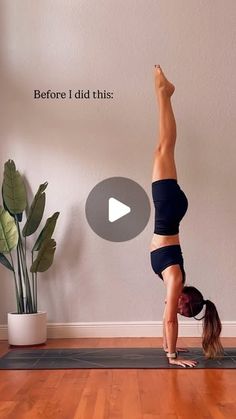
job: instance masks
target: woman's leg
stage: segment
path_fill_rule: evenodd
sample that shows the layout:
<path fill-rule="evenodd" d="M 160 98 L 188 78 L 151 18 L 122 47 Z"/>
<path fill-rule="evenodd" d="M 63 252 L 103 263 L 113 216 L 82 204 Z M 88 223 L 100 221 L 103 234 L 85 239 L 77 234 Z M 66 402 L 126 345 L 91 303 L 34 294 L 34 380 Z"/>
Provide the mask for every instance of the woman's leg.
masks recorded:
<path fill-rule="evenodd" d="M 177 179 L 177 173 L 175 164 L 174 153 L 176 138 L 176 124 L 171 102 L 171 97 L 175 89 L 174 85 L 168 81 L 160 67 L 155 67 L 154 73 L 155 77 L 155 87 L 159 110 L 159 127 L 158 140 L 154 155 L 154 164 L 153 168 L 152 181 L 169 178 Z"/>

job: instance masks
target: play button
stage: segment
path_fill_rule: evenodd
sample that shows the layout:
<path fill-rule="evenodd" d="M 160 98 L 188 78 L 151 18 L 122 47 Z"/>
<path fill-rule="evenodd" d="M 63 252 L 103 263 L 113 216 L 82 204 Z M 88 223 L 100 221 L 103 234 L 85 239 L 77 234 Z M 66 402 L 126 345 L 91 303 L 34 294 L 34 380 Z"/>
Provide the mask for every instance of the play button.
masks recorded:
<path fill-rule="evenodd" d="M 137 183 L 130 179 L 122 177 L 113 177 L 104 180 L 96 185 L 89 194 L 86 202 L 85 211 L 87 220 L 92 230 L 101 237 L 109 241 L 120 242 L 129 240 L 141 233 L 147 224 L 150 216 L 150 204 L 148 196 L 142 187 Z"/>
<path fill-rule="evenodd" d="M 119 219 L 129 213 L 130 213 L 131 209 L 130 207 L 126 205 L 114 198 L 109 198 L 109 221 L 112 222 L 113 222 Z"/>

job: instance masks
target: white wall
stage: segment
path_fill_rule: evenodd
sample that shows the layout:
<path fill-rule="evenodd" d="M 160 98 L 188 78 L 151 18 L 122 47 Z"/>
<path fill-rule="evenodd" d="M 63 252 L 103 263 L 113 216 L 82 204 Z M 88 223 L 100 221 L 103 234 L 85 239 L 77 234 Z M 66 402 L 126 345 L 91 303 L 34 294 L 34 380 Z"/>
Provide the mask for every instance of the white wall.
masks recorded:
<path fill-rule="evenodd" d="M 153 77 L 153 65 L 160 62 L 169 79 L 176 85 L 173 101 L 177 124 L 177 143 L 176 154 L 179 182 L 189 199 L 189 210 L 181 225 L 181 238 L 188 284 L 198 287 L 205 297 L 215 302 L 222 320 L 235 320 L 236 272 L 235 258 L 236 238 L 235 160 L 236 152 L 235 41 L 236 35 L 235 18 L 236 6 L 234 1 L 146 0 L 59 0 L 2 0 L 0 4 L 1 62 L 1 181 L 4 162 L 12 157 L 34 193 L 41 182 L 48 181 L 46 217 L 59 210 L 60 216 L 55 235 L 58 244 L 54 266 L 39 278 L 39 308 L 47 310 L 49 322 L 149 321 L 162 319 L 165 291 L 163 283 L 150 268 L 149 245 L 153 230 L 153 208 L 149 223 L 143 232 L 133 240 L 121 243 L 109 242 L 98 237 L 87 224 L 84 207 L 89 192 L 98 182 L 108 177 L 121 176 L 133 179 L 145 189 L 151 199 L 151 168 L 158 124 Z M 64 91 L 68 89 L 106 89 L 114 92 L 114 100 L 54 101 L 33 101 L 33 89 Z M 0 308 L 0 323 L 6 323 L 6 312 L 15 310 L 13 281 L 8 271 L 0 267 L 1 285 Z"/>

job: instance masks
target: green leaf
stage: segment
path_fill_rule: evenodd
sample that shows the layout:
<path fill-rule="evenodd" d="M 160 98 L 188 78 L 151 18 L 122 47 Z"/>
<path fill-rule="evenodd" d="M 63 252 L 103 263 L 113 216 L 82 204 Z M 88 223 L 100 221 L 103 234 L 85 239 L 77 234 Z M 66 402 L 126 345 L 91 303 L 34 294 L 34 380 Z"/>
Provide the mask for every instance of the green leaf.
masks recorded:
<path fill-rule="evenodd" d="M 15 164 L 13 160 L 8 160 L 4 166 L 4 175 L 2 192 L 3 194 L 3 199 L 6 206 L 10 213 L 14 214 L 18 214 L 22 213 L 25 209 L 27 205 L 27 198 L 25 186 L 22 178 L 20 174 L 16 169 Z"/>
<path fill-rule="evenodd" d="M 37 240 L 33 248 L 33 251 L 38 251 L 45 240 L 51 238 L 55 228 L 58 216 L 59 216 L 59 212 L 55 212 L 52 216 L 47 219 L 46 223 Z"/>
<path fill-rule="evenodd" d="M 14 271 L 14 270 L 11 264 L 8 260 L 3 253 L 0 253 L 0 263 L 1 263 L 7 268 L 12 271 Z"/>
<path fill-rule="evenodd" d="M 14 218 L 3 208 L 0 205 L 0 251 L 1 253 L 5 252 L 9 252 L 17 246 L 18 240 L 18 233 Z"/>
<path fill-rule="evenodd" d="M 5 203 L 3 193 L 3 187 L 2 189 L 3 205 L 4 209 L 8 211 L 10 214 L 11 215 L 14 217 L 16 217 L 16 218 L 20 223 L 22 220 L 22 215 L 23 215 L 22 213 L 16 214 L 16 215 L 10 212 Z"/>
<path fill-rule="evenodd" d="M 43 272 L 45 271 L 52 265 L 55 251 L 56 249 L 56 241 L 53 239 L 49 238 L 44 241 L 41 246 L 38 254 L 30 269 L 30 271 L 34 273 L 39 272 Z"/>
<path fill-rule="evenodd" d="M 22 231 L 22 233 L 24 237 L 29 236 L 34 233 L 37 229 L 42 219 L 44 211 L 45 205 L 46 196 L 44 192 L 48 184 L 46 181 L 45 183 L 40 185 L 32 203 L 30 208 L 28 217 L 25 225 Z"/>

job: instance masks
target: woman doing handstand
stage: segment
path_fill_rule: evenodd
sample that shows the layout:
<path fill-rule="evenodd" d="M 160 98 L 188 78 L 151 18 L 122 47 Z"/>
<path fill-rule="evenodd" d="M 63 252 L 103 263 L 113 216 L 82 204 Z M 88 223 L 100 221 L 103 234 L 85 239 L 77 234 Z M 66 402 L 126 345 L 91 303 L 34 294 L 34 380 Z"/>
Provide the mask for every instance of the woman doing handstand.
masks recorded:
<path fill-rule="evenodd" d="M 155 87 L 159 109 L 159 130 L 158 141 L 154 155 L 154 162 L 152 178 L 152 193 L 155 210 L 155 227 L 150 249 L 151 263 L 154 272 L 160 276 L 167 288 L 166 304 L 163 317 L 163 347 L 167 355 L 170 364 L 194 367 L 197 362 L 193 360 L 179 359 L 176 345 L 178 334 L 178 326 L 177 313 L 187 317 L 195 317 L 206 306 L 203 325 L 202 346 L 206 358 L 215 358 L 223 354 L 223 348 L 220 341 L 220 336 L 222 325 L 216 308 L 213 302 L 209 300 L 204 300 L 203 296 L 199 290 L 192 286 L 184 286 L 185 280 L 184 264 L 179 239 L 179 225 L 187 210 L 188 201 L 186 196 L 178 184 L 174 155 L 176 136 L 176 124 L 171 102 L 171 97 L 175 90 L 175 86 L 167 80 L 160 66 L 156 65 L 154 71 Z"/>

